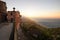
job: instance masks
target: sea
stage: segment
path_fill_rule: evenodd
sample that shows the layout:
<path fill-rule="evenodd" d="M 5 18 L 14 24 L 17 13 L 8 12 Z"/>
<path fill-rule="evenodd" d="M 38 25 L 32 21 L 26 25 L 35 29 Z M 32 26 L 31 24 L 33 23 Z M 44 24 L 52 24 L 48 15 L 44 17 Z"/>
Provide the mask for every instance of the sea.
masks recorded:
<path fill-rule="evenodd" d="M 49 28 L 55 28 L 60 27 L 60 19 L 55 18 L 57 19 L 51 19 L 53 18 L 47 19 L 37 18 L 33 18 L 33 20 L 39 24 Z"/>

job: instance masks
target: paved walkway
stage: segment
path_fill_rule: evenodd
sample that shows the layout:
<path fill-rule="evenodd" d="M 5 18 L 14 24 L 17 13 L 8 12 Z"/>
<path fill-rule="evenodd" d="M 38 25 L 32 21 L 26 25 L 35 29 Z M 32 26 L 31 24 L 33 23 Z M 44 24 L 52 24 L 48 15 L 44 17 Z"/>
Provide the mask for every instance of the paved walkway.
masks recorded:
<path fill-rule="evenodd" d="M 13 24 L 11 23 L 1 23 L 0 26 L 0 40 L 9 40 L 10 35 L 12 30 Z"/>
<path fill-rule="evenodd" d="M 0 26 L 0 40 L 9 40 L 11 33 L 12 33 L 13 23 L 1 23 Z M 20 29 L 18 31 L 18 40 L 28 40 L 28 39 L 24 34 L 22 31 L 22 30 L 21 26 Z"/>

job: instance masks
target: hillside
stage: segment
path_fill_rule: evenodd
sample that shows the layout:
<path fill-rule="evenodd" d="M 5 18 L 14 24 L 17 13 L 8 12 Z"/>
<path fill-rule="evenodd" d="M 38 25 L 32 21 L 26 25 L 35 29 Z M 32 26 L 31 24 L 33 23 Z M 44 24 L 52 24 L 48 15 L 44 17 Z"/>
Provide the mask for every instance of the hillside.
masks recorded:
<path fill-rule="evenodd" d="M 52 39 L 48 30 L 48 28 L 44 27 L 41 25 L 39 25 L 35 22 L 27 18 L 24 18 L 23 16 L 22 21 L 21 28 L 22 28 L 25 35 L 26 36 L 30 39 L 28 40 L 47 40 Z"/>
<path fill-rule="evenodd" d="M 52 36 L 53 37 L 57 40 L 60 40 L 60 27 L 56 28 L 49 28 L 50 33 Z"/>
<path fill-rule="evenodd" d="M 36 22 L 28 18 L 23 17 L 22 20 L 21 25 L 22 31 L 24 34 L 28 39 L 26 40 L 60 40 L 60 28 L 49 28 L 45 27 L 42 25 L 37 24 Z"/>

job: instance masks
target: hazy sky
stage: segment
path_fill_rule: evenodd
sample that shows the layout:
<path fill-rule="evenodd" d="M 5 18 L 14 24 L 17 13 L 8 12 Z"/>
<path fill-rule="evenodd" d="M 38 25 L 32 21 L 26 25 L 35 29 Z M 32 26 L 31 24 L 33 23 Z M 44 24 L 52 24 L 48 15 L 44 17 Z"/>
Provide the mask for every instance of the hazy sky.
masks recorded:
<path fill-rule="evenodd" d="M 16 7 L 16 10 L 18 10 L 22 13 L 20 14 L 28 17 L 33 17 L 46 18 L 60 18 L 60 0 L 2 0 L 5 1 L 7 4 L 8 10 L 12 10 L 13 7 Z"/>

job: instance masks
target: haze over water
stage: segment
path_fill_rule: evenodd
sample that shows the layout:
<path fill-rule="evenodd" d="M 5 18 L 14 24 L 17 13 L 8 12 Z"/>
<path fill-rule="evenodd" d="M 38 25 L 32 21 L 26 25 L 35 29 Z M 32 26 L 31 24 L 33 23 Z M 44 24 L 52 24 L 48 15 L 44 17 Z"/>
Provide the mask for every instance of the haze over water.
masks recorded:
<path fill-rule="evenodd" d="M 44 19 L 34 18 L 32 19 L 37 22 L 39 24 L 41 24 L 49 28 L 53 28 L 60 27 L 60 19 L 50 19 L 52 18 L 48 19 Z"/>

